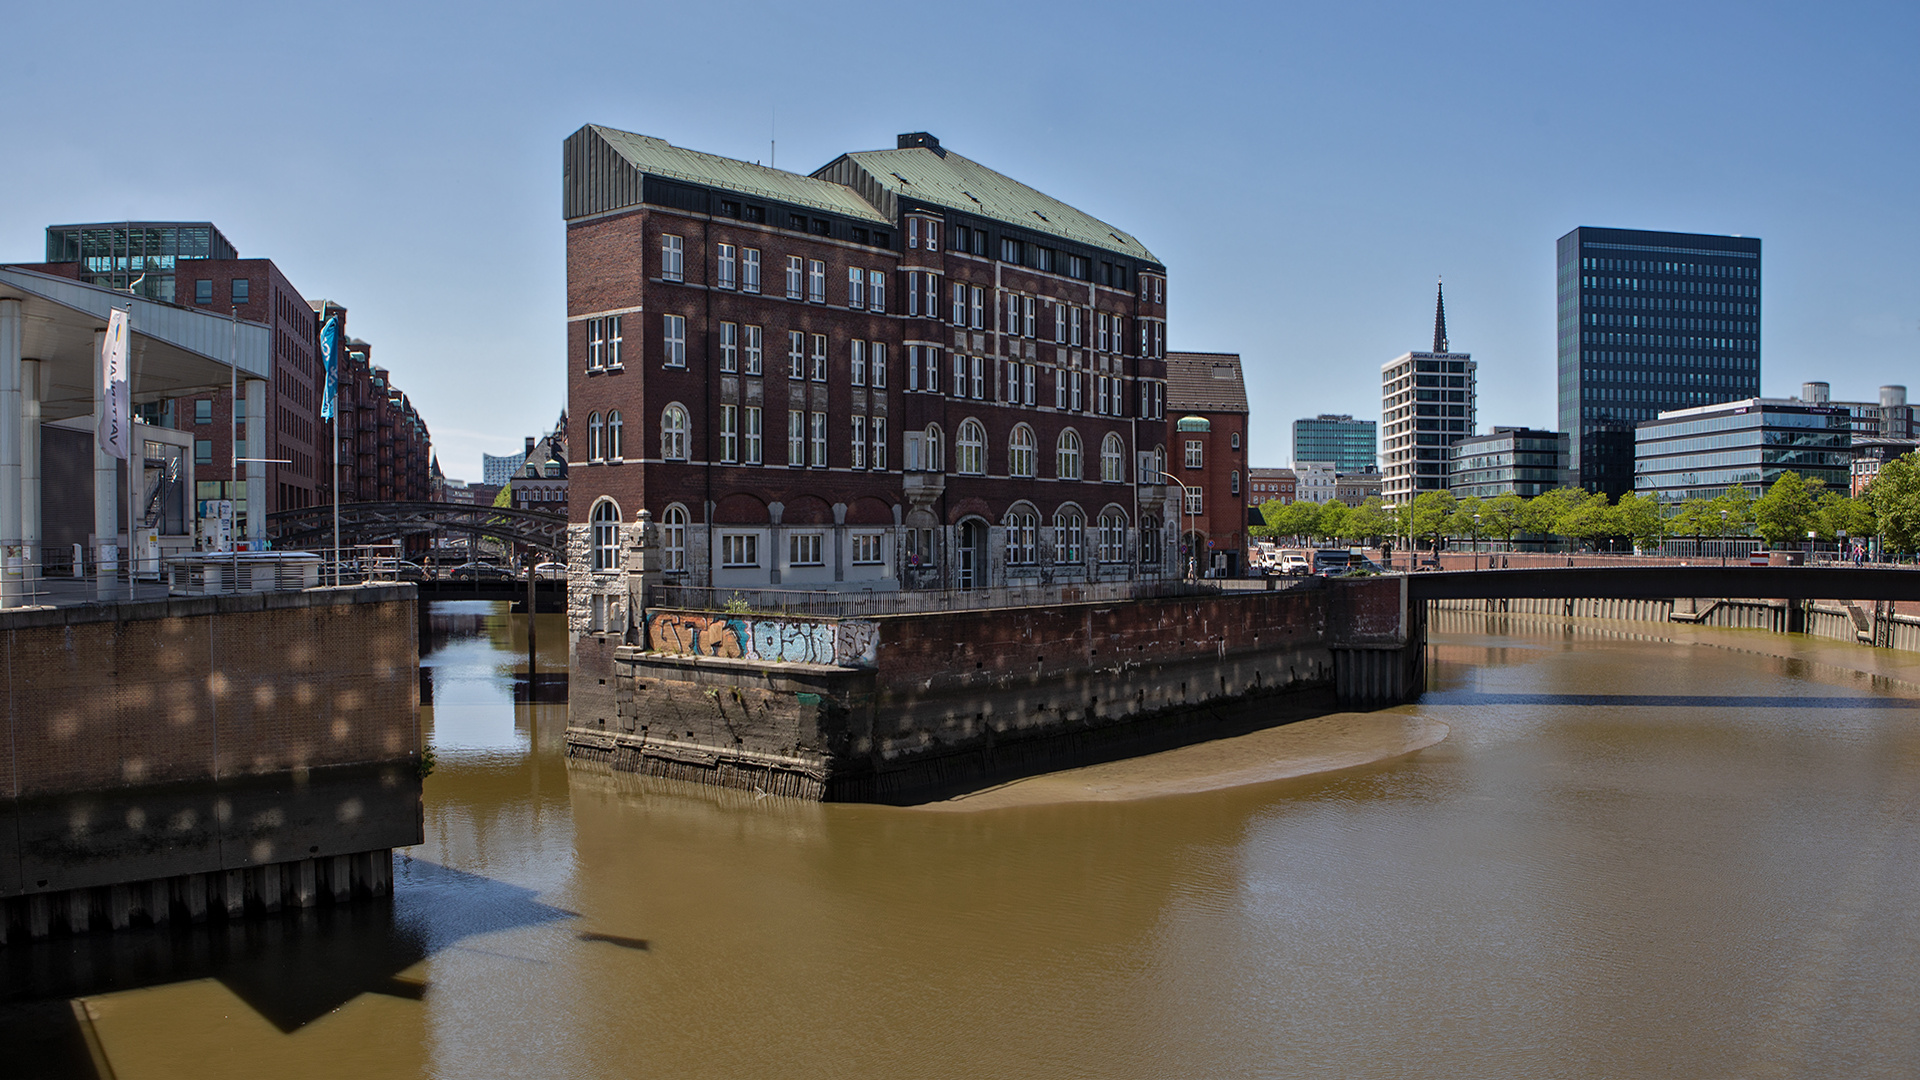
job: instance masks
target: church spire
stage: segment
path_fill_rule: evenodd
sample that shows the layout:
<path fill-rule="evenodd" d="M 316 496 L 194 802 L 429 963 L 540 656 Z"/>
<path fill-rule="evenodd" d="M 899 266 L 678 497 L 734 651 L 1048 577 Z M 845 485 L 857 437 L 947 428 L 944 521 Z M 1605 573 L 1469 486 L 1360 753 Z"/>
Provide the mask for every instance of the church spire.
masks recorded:
<path fill-rule="evenodd" d="M 1443 282 L 1437 282 L 1437 289 L 1433 352 L 1438 353 L 1448 353 L 1449 349 L 1445 319 Z"/>

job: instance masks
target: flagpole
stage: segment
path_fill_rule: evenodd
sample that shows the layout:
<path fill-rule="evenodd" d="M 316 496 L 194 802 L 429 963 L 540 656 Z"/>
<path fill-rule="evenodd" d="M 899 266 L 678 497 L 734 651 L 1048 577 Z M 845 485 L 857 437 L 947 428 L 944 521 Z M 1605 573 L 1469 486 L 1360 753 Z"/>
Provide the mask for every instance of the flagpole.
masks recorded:
<path fill-rule="evenodd" d="M 230 460 L 229 479 L 226 489 L 229 507 L 232 502 L 231 498 L 238 475 L 237 430 L 237 305 L 230 304 L 230 354 L 229 358 L 230 374 L 229 414 L 230 430 Z M 233 516 L 229 512 L 228 525 L 229 531 L 228 538 L 232 567 L 228 588 L 228 592 L 237 592 L 239 580 L 239 539 L 233 532 Z"/>
<path fill-rule="evenodd" d="M 128 442 L 126 459 L 127 479 L 127 536 L 128 540 L 126 562 L 128 577 L 128 598 L 130 602 L 137 599 L 137 565 L 135 561 L 135 527 L 134 520 L 136 495 L 135 452 L 134 445 L 139 442 L 132 398 L 133 333 L 132 322 L 134 307 L 133 291 L 130 287 L 126 326 Z M 138 452 L 144 462 L 144 447 Z"/>

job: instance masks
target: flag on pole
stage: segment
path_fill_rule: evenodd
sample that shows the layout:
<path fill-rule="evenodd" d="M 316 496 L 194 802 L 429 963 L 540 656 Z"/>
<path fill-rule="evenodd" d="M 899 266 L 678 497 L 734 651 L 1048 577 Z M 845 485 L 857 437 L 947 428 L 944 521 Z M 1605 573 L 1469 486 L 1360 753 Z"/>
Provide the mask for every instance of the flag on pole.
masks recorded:
<path fill-rule="evenodd" d="M 320 348 L 325 381 L 320 415 L 322 420 L 332 420 L 336 406 L 336 377 L 338 342 L 338 315 L 330 315 L 323 325 L 320 335 Z"/>
<path fill-rule="evenodd" d="M 97 435 L 100 449 L 110 456 L 125 460 L 130 455 L 130 397 L 128 380 L 129 320 L 127 311 L 113 309 L 111 313 L 102 354 L 103 415 L 99 417 Z"/>

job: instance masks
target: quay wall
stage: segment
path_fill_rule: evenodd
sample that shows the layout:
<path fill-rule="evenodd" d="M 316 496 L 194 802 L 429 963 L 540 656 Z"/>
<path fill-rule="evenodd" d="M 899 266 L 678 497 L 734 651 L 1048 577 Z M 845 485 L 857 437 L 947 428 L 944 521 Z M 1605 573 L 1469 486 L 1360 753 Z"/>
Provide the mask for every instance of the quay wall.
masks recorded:
<path fill-rule="evenodd" d="M 411 584 L 162 600 L 0 612 L 0 685 L 6 742 L 0 757 L 0 936 L 125 925 L 128 919 L 232 914 L 385 893 L 392 848 L 421 840 L 417 600 Z"/>
<path fill-rule="evenodd" d="M 1778 633 L 1800 632 L 1820 637 L 1909 651 L 1920 651 L 1920 617 L 1895 613 L 1888 604 L 1767 599 L 1684 598 L 1635 600 L 1581 598 L 1565 599 L 1446 600 L 1430 602 L 1435 612 L 1468 612 L 1664 623 L 1681 622 L 1705 626 L 1766 630 Z"/>
<path fill-rule="evenodd" d="M 1290 716 L 1335 708 L 1333 689 L 1343 649 L 1405 650 L 1401 579 L 1377 579 L 1274 591 L 876 616 L 857 619 L 649 610 L 646 645 L 613 646 L 611 709 L 576 714 L 568 735 L 571 758 L 634 771 L 815 799 L 906 802 L 936 798 L 1024 775 L 1140 753 L 1270 725 Z"/>

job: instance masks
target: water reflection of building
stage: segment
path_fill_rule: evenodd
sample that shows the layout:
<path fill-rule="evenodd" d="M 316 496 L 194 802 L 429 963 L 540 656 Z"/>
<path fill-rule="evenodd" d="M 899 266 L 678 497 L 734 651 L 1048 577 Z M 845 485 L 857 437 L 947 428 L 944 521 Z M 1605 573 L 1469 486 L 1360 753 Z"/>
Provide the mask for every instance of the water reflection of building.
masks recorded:
<path fill-rule="evenodd" d="M 1788 470 L 1825 484 L 1829 490 L 1849 490 L 1851 420 L 1845 408 L 1810 404 L 1794 399 L 1748 399 L 1667 412 L 1636 427 L 1635 492 L 1668 500 L 1717 497 L 1731 487 L 1740 487 L 1756 497 Z"/>

